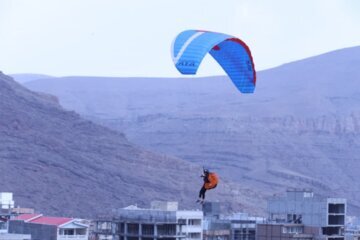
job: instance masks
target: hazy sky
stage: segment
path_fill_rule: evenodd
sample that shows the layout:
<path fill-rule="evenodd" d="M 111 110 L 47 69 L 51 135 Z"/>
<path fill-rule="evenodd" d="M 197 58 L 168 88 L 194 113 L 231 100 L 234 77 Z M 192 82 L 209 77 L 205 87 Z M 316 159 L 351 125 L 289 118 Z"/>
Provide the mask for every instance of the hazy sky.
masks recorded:
<path fill-rule="evenodd" d="M 360 45 L 360 0 L 205 0 L 35 0 L 0 0 L 0 70 L 6 73 L 42 73 L 56 76 L 79 75 L 110 76 L 123 76 L 176 77 L 180 75 L 173 65 L 170 52 L 171 43 L 178 33 L 187 29 L 198 29 L 222 32 L 239 37 L 248 44 L 252 52 L 257 70 L 269 68 L 288 62 L 342 48 Z M 200 76 L 224 74 L 222 70 L 211 57 L 207 55 L 198 72 Z"/>

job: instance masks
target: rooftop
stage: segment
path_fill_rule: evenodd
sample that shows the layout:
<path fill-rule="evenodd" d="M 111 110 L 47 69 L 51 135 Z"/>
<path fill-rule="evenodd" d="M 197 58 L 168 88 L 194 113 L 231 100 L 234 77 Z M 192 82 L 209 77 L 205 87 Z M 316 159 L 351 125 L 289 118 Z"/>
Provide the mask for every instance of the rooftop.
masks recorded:
<path fill-rule="evenodd" d="M 60 226 L 66 223 L 70 222 L 74 220 L 73 218 L 55 217 L 50 217 L 44 216 L 41 214 L 22 214 L 13 219 L 14 220 L 21 220 L 30 223 L 35 223 L 40 224 L 51 225 Z"/>

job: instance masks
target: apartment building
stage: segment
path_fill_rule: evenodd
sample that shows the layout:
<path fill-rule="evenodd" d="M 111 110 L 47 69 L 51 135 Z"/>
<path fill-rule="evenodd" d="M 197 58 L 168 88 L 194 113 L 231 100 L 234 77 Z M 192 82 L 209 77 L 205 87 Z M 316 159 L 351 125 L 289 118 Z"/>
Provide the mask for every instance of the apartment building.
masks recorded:
<path fill-rule="evenodd" d="M 148 209 L 144 208 L 140 208 L 135 205 L 133 205 L 114 211 L 113 215 L 111 219 L 100 219 L 95 221 L 95 225 L 94 238 L 98 240 L 108 240 L 112 239 L 125 240 L 161 240 L 179 240 L 183 239 L 202 240 L 203 235 L 202 232 L 203 212 L 198 210 L 178 210 L 178 202 L 170 202 L 154 201 Z"/>

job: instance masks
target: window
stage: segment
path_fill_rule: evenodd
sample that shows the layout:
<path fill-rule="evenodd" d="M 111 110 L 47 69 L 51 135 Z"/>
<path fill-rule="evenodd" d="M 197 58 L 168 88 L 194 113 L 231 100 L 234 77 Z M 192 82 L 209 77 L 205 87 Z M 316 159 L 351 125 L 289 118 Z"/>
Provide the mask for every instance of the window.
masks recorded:
<path fill-rule="evenodd" d="M 178 219 L 178 223 L 182 225 L 185 225 L 186 223 L 186 219 Z"/>
<path fill-rule="evenodd" d="M 73 229 L 64 229 L 63 232 L 64 234 L 62 235 L 75 235 L 75 230 Z"/>
<path fill-rule="evenodd" d="M 193 225 L 200 226 L 201 224 L 201 219 L 189 219 L 189 225 Z"/>
<path fill-rule="evenodd" d="M 305 197 L 303 198 L 312 198 L 313 196 L 313 192 L 304 192 L 303 196 Z"/>
<path fill-rule="evenodd" d="M 117 229 L 118 231 L 116 232 L 124 234 L 125 232 L 125 224 L 124 223 L 120 223 L 117 225 Z"/>
<path fill-rule="evenodd" d="M 341 204 L 329 203 L 328 207 L 329 211 L 329 213 L 340 214 L 344 214 L 345 212 L 345 204 Z"/>
<path fill-rule="evenodd" d="M 131 223 L 127 224 L 127 233 L 129 234 L 138 235 L 139 233 L 139 224 L 129 224 Z"/>
<path fill-rule="evenodd" d="M 199 233 L 189 233 L 190 240 L 191 239 L 199 239 L 201 236 L 201 234 Z"/>
<path fill-rule="evenodd" d="M 176 235 L 176 225 L 174 224 L 164 224 L 162 225 L 158 225 L 157 227 L 157 231 L 158 235 L 164 235 L 168 236 L 172 235 Z"/>
<path fill-rule="evenodd" d="M 331 225 L 344 225 L 345 223 L 345 216 L 343 215 L 329 215 L 328 218 L 328 224 Z"/>
<path fill-rule="evenodd" d="M 142 224 L 142 235 L 154 235 L 154 225 L 150 224 Z"/>
<path fill-rule="evenodd" d="M 97 226 L 98 230 L 111 230 L 111 222 L 99 222 L 101 221 L 97 222 Z"/>
<path fill-rule="evenodd" d="M 0 230 L 5 229 L 7 229 L 7 222 L 0 221 Z"/>
<path fill-rule="evenodd" d="M 301 226 L 283 226 L 283 233 L 303 233 L 303 227 Z"/>

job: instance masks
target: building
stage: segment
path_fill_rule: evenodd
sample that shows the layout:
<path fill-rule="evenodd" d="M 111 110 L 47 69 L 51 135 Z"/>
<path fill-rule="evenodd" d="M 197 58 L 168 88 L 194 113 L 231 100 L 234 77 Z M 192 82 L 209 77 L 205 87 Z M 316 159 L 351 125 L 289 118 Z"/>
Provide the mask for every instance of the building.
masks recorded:
<path fill-rule="evenodd" d="M 231 238 L 231 224 L 229 220 L 227 220 L 221 219 L 221 214 L 220 203 L 218 202 L 205 202 L 202 207 L 203 213 L 204 213 L 203 228 L 203 239 L 206 240 L 230 240 Z"/>
<path fill-rule="evenodd" d="M 344 235 L 346 211 L 346 200 L 342 198 L 322 198 L 314 195 L 314 194 L 311 190 L 297 189 L 292 189 L 287 191 L 285 196 L 275 197 L 271 198 L 268 202 L 269 223 L 257 226 L 256 236 L 258 240 L 291 238 L 314 239 L 344 240 Z"/>
<path fill-rule="evenodd" d="M 11 210 L 14 206 L 13 195 L 13 193 L 7 192 L 0 192 L 0 233 L 7 233 L 8 231 L 8 221 L 10 218 L 12 214 L 11 215 Z"/>
<path fill-rule="evenodd" d="M 345 236 L 346 240 L 360 240 L 360 218 L 355 216 L 348 216 L 346 217 L 346 221 Z"/>
<path fill-rule="evenodd" d="M 14 208 L 13 193 L 9 192 L 0 192 L 0 203 L 1 209 L 10 209 Z"/>
<path fill-rule="evenodd" d="M 8 216 L 2 213 L 0 217 L 0 234 L 3 233 L 7 233 L 8 231 L 8 219 L 10 218 L 6 217 Z"/>
<path fill-rule="evenodd" d="M 236 213 L 229 216 L 221 216 L 220 211 L 220 203 L 216 202 L 207 202 L 203 205 L 204 217 L 204 240 L 255 240 L 255 236 L 256 224 L 264 222 L 265 220 L 264 218 L 254 217 L 246 213 Z"/>
<path fill-rule="evenodd" d="M 8 233 L 9 225 L 9 221 L 15 214 L 13 210 L 14 206 L 13 193 L 9 192 L 1 192 L 0 195 L 0 240 L 31 240 L 31 236 L 27 234 L 12 234 Z"/>
<path fill-rule="evenodd" d="M 259 224 L 265 222 L 265 218 L 259 217 L 250 216 L 248 213 L 237 213 L 228 217 L 231 223 L 231 239 L 234 240 L 255 240 L 256 236 L 256 228 L 257 224 Z"/>
<path fill-rule="evenodd" d="M 145 240 L 178 240 L 183 239 L 202 240 L 202 230 L 203 215 L 202 211 L 194 211 L 178 210 L 178 202 L 167 202 L 153 201 L 149 209 L 140 208 L 134 205 L 114 211 L 114 214 L 111 219 L 106 220 L 102 219 L 95 221 L 95 239 L 110 239 L 109 233 L 113 234 L 111 239 L 128 240 L 136 240 L 140 239 Z"/>
<path fill-rule="evenodd" d="M 32 208 L 20 208 L 19 206 L 12 209 L 12 214 L 17 216 L 23 214 L 34 214 L 35 212 L 36 211 Z"/>
<path fill-rule="evenodd" d="M 215 219 L 204 219 L 203 228 L 203 239 L 206 240 L 230 240 L 231 238 L 231 224 L 229 220 Z"/>
<path fill-rule="evenodd" d="M 70 239 L 75 240 L 88 240 L 88 226 L 83 220 L 70 218 L 56 217 L 48 217 L 41 214 L 23 214 L 11 220 L 10 219 L 9 229 L 9 233 L 24 234 L 30 234 L 32 240 L 66 240 Z"/>
<path fill-rule="evenodd" d="M 108 217 L 100 217 L 91 224 L 90 229 L 90 235 L 89 239 L 92 240 L 113 240 L 115 235 L 115 225 L 112 220 L 112 217 L 106 216 Z"/>
<path fill-rule="evenodd" d="M 271 223 L 265 223 L 261 224 L 257 224 L 256 229 L 256 240 L 270 240 L 268 239 L 275 240 L 309 240 L 320 239 L 319 234 L 319 228 L 306 226 L 304 224 L 278 223 L 279 224 Z"/>

